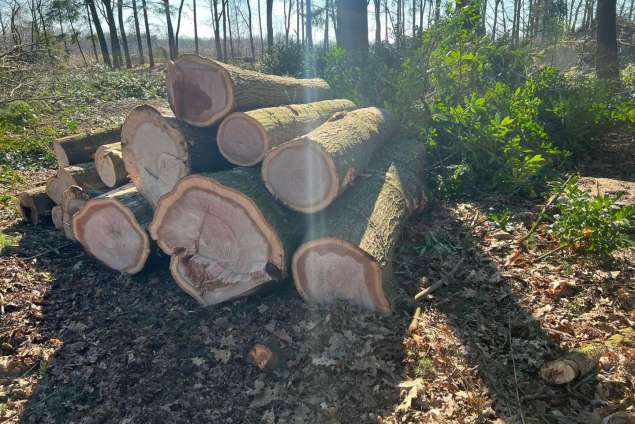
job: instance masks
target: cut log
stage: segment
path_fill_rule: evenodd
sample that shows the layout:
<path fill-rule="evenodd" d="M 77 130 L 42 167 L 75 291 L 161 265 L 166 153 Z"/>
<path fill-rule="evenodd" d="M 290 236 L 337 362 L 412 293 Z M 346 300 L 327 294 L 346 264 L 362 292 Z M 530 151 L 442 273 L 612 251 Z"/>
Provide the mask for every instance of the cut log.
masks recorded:
<path fill-rule="evenodd" d="M 427 203 L 422 187 L 424 164 L 424 144 L 419 141 L 402 140 L 391 144 L 378 151 L 373 160 L 373 166 L 367 170 L 345 194 L 339 198 L 324 212 L 311 216 L 307 240 L 294 254 L 292 268 L 295 286 L 302 297 L 309 302 L 326 303 L 339 299 L 382 313 L 390 312 L 393 294 L 391 265 L 395 248 L 399 240 L 401 231 L 408 217 Z"/>
<path fill-rule="evenodd" d="M 63 230 L 63 213 L 62 206 L 58 205 L 55 205 L 51 210 L 51 217 L 54 227 L 59 230 Z"/>
<path fill-rule="evenodd" d="M 93 161 L 96 150 L 102 145 L 120 141 L 121 126 L 107 129 L 98 129 L 93 131 L 66 137 L 54 141 L 53 146 L 54 153 L 57 159 L 60 168 L 81 163 Z"/>
<path fill-rule="evenodd" d="M 47 179 L 45 190 L 48 197 L 56 204 L 61 204 L 62 200 L 63 193 L 66 188 L 63 181 L 57 175 L 53 175 Z"/>
<path fill-rule="evenodd" d="M 271 150 L 265 157 L 262 168 L 262 177 L 269 191 L 290 208 L 300 212 L 311 213 L 324 209 L 341 193 L 347 188 L 357 175 L 363 172 L 375 151 L 394 134 L 397 127 L 395 118 L 387 111 L 375 107 L 346 112 L 338 112 L 322 125 L 305 135 Z"/>
<path fill-rule="evenodd" d="M 170 191 L 180 179 L 194 172 L 210 171 L 228 168 L 230 166 L 224 159 L 218 150 L 216 139 L 217 127 L 203 128 L 194 127 L 176 119 L 169 109 L 157 109 L 148 105 L 141 105 L 132 110 L 125 120 L 122 131 L 122 145 L 125 168 L 131 180 L 146 199 L 154 206 L 162 195 Z"/>
<path fill-rule="evenodd" d="M 54 203 L 47 194 L 46 186 L 42 185 L 26 191 L 19 194 L 17 201 L 17 205 L 21 216 L 26 222 L 37 225 L 43 222 L 50 216 Z"/>
<path fill-rule="evenodd" d="M 268 282 L 283 280 L 288 274 L 289 256 L 301 238 L 302 227 L 299 223 L 300 217 L 275 202 L 260 180 L 258 170 L 251 168 L 237 168 L 228 171 L 189 176 L 181 180 L 171 192 L 161 198 L 149 229 L 151 236 L 165 253 L 172 255 L 170 267 L 173 276 L 180 287 L 203 305 L 216 304 L 246 295 Z"/>
<path fill-rule="evenodd" d="M 108 190 L 108 187 L 106 187 L 99 176 L 94 162 L 88 162 L 86 163 L 78 164 L 65 167 L 58 170 L 57 177 L 61 180 L 64 191 L 62 193 L 70 186 L 75 185 L 80 187 L 85 190 L 90 190 L 100 192 L 104 192 Z"/>
<path fill-rule="evenodd" d="M 259 109 L 246 112 L 234 112 L 224 119 L 219 128 L 218 135 L 218 143 L 220 151 L 229 162 L 241 166 L 251 166 L 260 163 L 267 152 L 276 146 L 307 133 L 322 124 L 336 112 L 355 109 L 355 104 L 349 100 L 339 100 L 326 100 L 312 103 L 291 105 Z"/>
<path fill-rule="evenodd" d="M 317 101 L 331 98 L 331 91 L 327 82 L 321 79 L 300 79 L 264 74 L 189 54 L 179 57 L 176 61 L 167 63 L 167 85 L 168 99 L 176 117 L 192 125 L 203 127 L 209 126 L 219 121 L 233 110 L 250 110 L 259 108 Z"/>
<path fill-rule="evenodd" d="M 607 351 L 607 347 L 601 343 L 589 343 L 567 354 L 560 359 L 548 362 L 543 365 L 540 371 L 541 376 L 544 381 L 550 384 L 557 385 L 567 384 L 591 371 L 596 366 L 601 355 Z"/>
<path fill-rule="evenodd" d="M 152 217 L 152 208 L 132 184 L 128 184 L 90 200 L 76 213 L 72 220 L 73 232 L 75 236 L 88 253 L 110 268 L 128 274 L 135 274 L 143 268 L 150 252 L 150 240 L 147 233 L 146 228 Z"/>
<path fill-rule="evenodd" d="M 71 240 L 76 240 L 73 232 L 72 219 L 75 214 L 83 207 L 85 203 L 93 197 L 92 195 L 78 186 L 73 185 L 65 189 L 62 200 L 63 220 L 62 218 L 63 226 L 63 230 L 66 237 Z"/>
<path fill-rule="evenodd" d="M 109 144 L 100 146 L 95 153 L 95 166 L 98 174 L 104 185 L 110 188 L 114 188 L 122 185 L 126 183 L 128 179 L 123 159 L 121 142 Z"/>

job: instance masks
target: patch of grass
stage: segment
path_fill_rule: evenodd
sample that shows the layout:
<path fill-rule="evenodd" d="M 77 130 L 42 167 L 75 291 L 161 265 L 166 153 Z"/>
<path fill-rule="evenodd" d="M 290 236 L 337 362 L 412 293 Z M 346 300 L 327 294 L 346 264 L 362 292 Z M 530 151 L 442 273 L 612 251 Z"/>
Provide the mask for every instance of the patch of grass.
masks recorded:
<path fill-rule="evenodd" d="M 434 367 L 434 365 L 432 359 L 428 357 L 423 357 L 419 359 L 415 365 L 414 371 L 417 376 L 421 376 L 432 371 Z"/>
<path fill-rule="evenodd" d="M 0 194 L 0 205 L 3 206 L 7 207 L 15 203 L 15 196 L 14 196 L 7 194 Z"/>
<path fill-rule="evenodd" d="M 0 165 L 0 184 L 4 185 L 11 186 L 21 183 L 25 181 L 24 177 L 17 171 L 14 169 L 5 165 Z"/>
<path fill-rule="evenodd" d="M 14 236 L 1 232 L 0 233 L 0 252 L 4 251 L 7 247 L 11 247 L 17 245 L 18 238 Z"/>

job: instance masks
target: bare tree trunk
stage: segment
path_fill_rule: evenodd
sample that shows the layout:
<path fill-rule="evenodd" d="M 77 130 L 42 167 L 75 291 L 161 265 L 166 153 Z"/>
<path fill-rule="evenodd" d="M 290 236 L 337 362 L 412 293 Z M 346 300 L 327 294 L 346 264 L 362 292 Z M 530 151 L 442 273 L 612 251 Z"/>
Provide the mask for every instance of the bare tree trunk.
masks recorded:
<path fill-rule="evenodd" d="M 164 7 L 164 11 L 166 18 L 168 36 L 169 50 L 170 59 L 176 59 L 178 56 L 177 46 L 176 46 L 174 34 L 171 17 L 170 10 L 169 0 L 162 0 Z"/>
<path fill-rule="evenodd" d="M 231 7 L 229 2 L 228 2 L 226 11 L 227 17 L 227 23 L 229 34 L 230 56 L 233 59 L 235 56 L 233 38 L 232 30 L 231 17 Z"/>
<path fill-rule="evenodd" d="M 419 27 L 418 36 L 420 37 L 423 31 L 424 20 L 425 10 L 426 0 L 420 0 L 419 7 Z"/>
<path fill-rule="evenodd" d="M 498 17 L 498 8 L 501 0 L 495 0 L 494 17 L 493 25 L 492 30 L 492 40 L 493 42 L 496 38 L 496 33 Z"/>
<path fill-rule="evenodd" d="M 307 45 L 309 48 L 313 48 L 312 29 L 312 5 L 311 0 L 306 0 L 306 26 L 305 24 L 306 32 L 306 41 Z"/>
<path fill-rule="evenodd" d="M 238 11 L 239 7 L 238 2 L 235 2 L 234 5 L 235 30 L 236 50 L 236 57 L 240 57 L 241 55 L 241 48 L 240 50 L 241 43 L 240 26 L 240 22 L 238 18 Z M 230 29 L 231 31 L 231 26 L 230 25 Z"/>
<path fill-rule="evenodd" d="M 73 22 L 74 21 L 72 17 L 71 18 L 70 13 L 67 13 L 68 18 L 71 28 L 72 34 L 72 38 L 76 43 L 78 47 L 81 56 L 83 60 L 85 66 L 89 65 L 88 64 L 79 40 L 79 33 L 75 30 Z"/>
<path fill-rule="evenodd" d="M 300 43 L 300 35 L 301 37 L 300 30 L 300 0 L 296 0 L 296 41 L 299 45 Z"/>
<path fill-rule="evenodd" d="M 389 15 L 388 0 L 384 0 L 384 11 L 385 31 L 385 38 L 387 44 L 389 42 L 388 23 Z"/>
<path fill-rule="evenodd" d="M 199 43 L 198 36 L 197 19 L 196 0 L 193 0 L 193 12 L 194 28 L 195 48 L 195 53 L 199 55 Z"/>
<path fill-rule="evenodd" d="M 256 56 L 255 51 L 255 47 L 253 38 L 252 23 L 252 14 L 251 9 L 250 0 L 246 0 L 248 15 L 248 27 L 251 55 L 252 61 L 255 63 Z"/>
<path fill-rule="evenodd" d="M 144 23 L 146 35 L 146 40 L 148 48 L 149 62 L 149 66 L 152 67 L 154 66 L 154 60 L 152 46 L 151 37 L 147 13 L 146 0 L 141 0 L 142 2 L 143 13 L 144 19 Z"/>
<path fill-rule="evenodd" d="M 266 0 L 267 14 L 267 39 L 268 49 L 272 50 L 274 41 L 273 24 L 273 0 Z"/>
<path fill-rule="evenodd" d="M 375 14 L 375 47 L 377 47 L 381 45 L 381 0 L 374 0 Z"/>
<path fill-rule="evenodd" d="M 107 21 L 110 33 L 111 45 L 112 49 L 113 65 L 114 68 L 119 68 L 123 63 L 117 32 L 114 15 L 112 7 L 110 0 L 102 0 L 106 13 Z"/>
<path fill-rule="evenodd" d="M 597 13 L 597 41 L 596 70 L 598 78 L 615 79 L 619 79 L 618 51 L 617 46 L 616 4 L 616 0 L 598 0 Z"/>
<path fill-rule="evenodd" d="M 222 16 L 223 32 L 223 41 L 222 46 L 223 52 L 222 54 L 223 60 L 226 60 L 228 56 L 227 55 L 227 10 L 228 5 L 227 0 L 223 1 L 222 13 L 221 11 Z"/>
<path fill-rule="evenodd" d="M 412 0 L 412 37 L 414 38 L 416 35 L 416 8 L 417 10 L 416 4 L 416 0 Z"/>
<path fill-rule="evenodd" d="M 305 27 L 306 19 L 301 19 L 301 27 L 302 41 L 302 45 L 304 45 L 306 41 L 306 34 Z M 305 2 L 304 0 L 300 0 L 300 10 L 301 16 L 305 16 L 306 18 L 305 11 Z M 310 0 L 308 0 L 308 3 L 310 3 Z"/>
<path fill-rule="evenodd" d="M 348 49 L 364 51 L 368 51 L 368 26 L 367 5 L 366 0 L 338 0 L 337 14 L 338 26 L 337 39 L 338 45 L 343 48 Z"/>
<path fill-rule="evenodd" d="M 182 11 L 184 4 L 184 0 L 181 0 L 178 11 L 177 20 L 177 24 L 175 36 L 175 42 L 176 50 L 178 53 L 179 43 L 180 26 L 181 24 Z M 178 58 L 178 54 L 177 52 L 177 56 Z"/>
<path fill-rule="evenodd" d="M 62 21 L 61 8 L 63 6 L 59 5 L 57 10 L 58 14 L 58 19 L 61 33 L 60 35 L 63 41 L 65 53 L 68 54 L 70 53 L 66 40 L 66 34 L 65 34 L 63 25 Z"/>
<path fill-rule="evenodd" d="M 212 0 L 211 4 L 212 6 L 212 24 L 214 32 L 214 37 L 216 52 L 216 57 L 224 60 L 222 48 L 220 38 L 220 16 L 218 13 L 218 0 Z"/>
<path fill-rule="evenodd" d="M 96 62 L 99 63 L 99 59 L 96 46 L 94 33 L 93 32 L 92 25 L 92 21 L 90 13 L 88 6 L 88 5 L 85 1 L 86 16 L 88 23 L 90 36 L 94 54 Z"/>
<path fill-rule="evenodd" d="M 261 51 L 261 55 L 264 51 L 264 44 L 262 28 L 261 9 L 261 0 L 257 0 L 258 10 L 258 18 L 259 32 Z"/>
<path fill-rule="evenodd" d="M 95 5 L 94 0 L 85 0 L 90 10 L 93 22 L 94 22 L 97 35 L 104 64 L 105 64 L 109 67 L 112 67 L 111 61 L 108 49 L 106 40 L 101 26 Z M 44 32 L 45 30 L 43 26 Z M 46 38 L 46 31 L 45 36 Z"/>
<path fill-rule="evenodd" d="M 325 0 L 325 14 L 326 12 L 325 20 L 324 39 L 323 41 L 324 45 L 324 49 L 327 50 L 329 49 L 329 25 L 330 25 L 329 21 L 330 13 L 329 9 L 330 5 L 330 0 Z"/>
<path fill-rule="evenodd" d="M 125 27 L 123 17 L 123 0 L 118 0 L 117 6 L 118 12 L 118 18 L 123 47 L 125 60 L 127 69 L 132 67 L 129 51 L 126 33 L 125 32 Z"/>
<path fill-rule="evenodd" d="M 134 20 L 135 32 L 137 43 L 138 52 L 139 58 L 139 64 L 142 65 L 144 64 L 144 56 L 143 51 L 142 40 L 140 30 L 140 26 L 138 16 L 138 12 L 137 7 L 136 0 L 132 0 L 133 16 Z"/>
<path fill-rule="evenodd" d="M 441 0 L 436 0 L 435 4 L 435 8 L 434 17 L 435 23 L 439 21 L 440 17 L 440 14 Z"/>
<path fill-rule="evenodd" d="M 286 7 L 286 2 L 283 0 L 283 8 L 285 24 L 285 45 L 289 45 L 289 35 L 291 19 L 292 3 L 293 0 L 289 0 L 289 2 L 288 13 Z"/>

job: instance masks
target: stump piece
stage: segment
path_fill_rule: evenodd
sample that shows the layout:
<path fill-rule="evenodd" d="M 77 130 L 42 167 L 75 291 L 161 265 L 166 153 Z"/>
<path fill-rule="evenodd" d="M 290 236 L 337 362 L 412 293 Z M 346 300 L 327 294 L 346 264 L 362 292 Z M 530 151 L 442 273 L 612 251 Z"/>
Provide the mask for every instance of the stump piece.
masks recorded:
<path fill-rule="evenodd" d="M 63 213 L 62 206 L 58 205 L 55 205 L 51 210 L 51 217 L 54 227 L 59 230 L 63 230 Z"/>
<path fill-rule="evenodd" d="M 73 231 L 72 220 L 74 215 L 83 207 L 85 203 L 93 197 L 89 192 L 85 191 L 79 186 L 72 185 L 65 190 L 62 199 L 62 204 L 63 216 L 62 220 L 63 224 L 63 230 L 66 237 L 71 240 L 76 240 Z"/>
<path fill-rule="evenodd" d="M 305 213 L 318 212 L 332 203 L 368 165 L 374 152 L 393 135 L 397 127 L 395 118 L 387 111 L 373 107 L 346 112 L 338 112 L 322 125 L 305 135 L 272 149 L 265 157 L 262 167 L 262 177 L 269 191 L 291 209 Z"/>
<path fill-rule="evenodd" d="M 26 191 L 19 194 L 17 200 L 17 206 L 21 216 L 26 222 L 36 225 L 43 223 L 48 218 L 51 216 L 51 211 L 54 205 L 55 205 L 48 195 L 46 186 L 42 185 Z"/>
<path fill-rule="evenodd" d="M 312 103 L 281 106 L 259 109 L 246 112 L 235 112 L 226 117 L 220 125 L 218 133 L 218 140 L 219 150 L 228 161 L 239 166 L 251 166 L 260 163 L 267 152 L 276 146 L 307 133 L 323 123 L 336 112 L 355 109 L 355 104 L 348 100 L 341 99 L 337 100 L 326 100 Z"/>
<path fill-rule="evenodd" d="M 321 79 L 301 79 L 264 74 L 187 53 L 169 64 L 167 68 L 167 88 L 170 105 L 176 117 L 192 125 L 202 127 L 210 126 L 219 121 L 233 110 L 248 110 L 297 103 L 305 103 L 331 98 L 331 91 L 327 82 Z"/>
<path fill-rule="evenodd" d="M 373 158 L 372 164 L 350 189 L 323 212 L 310 216 L 306 240 L 293 256 L 292 269 L 295 286 L 302 297 L 309 302 L 326 303 L 339 299 L 382 313 L 390 313 L 393 294 L 391 264 L 404 225 L 411 214 L 425 205 L 426 200 L 422 187 L 424 164 L 424 143 L 412 140 L 399 140 L 378 151 Z"/>
<path fill-rule="evenodd" d="M 128 184 L 90 200 L 76 213 L 72 220 L 73 232 L 86 251 L 111 269 L 129 274 L 134 274 L 141 271 L 147 260 L 150 250 L 150 241 L 145 229 L 152 218 L 152 208 L 132 184 Z"/>

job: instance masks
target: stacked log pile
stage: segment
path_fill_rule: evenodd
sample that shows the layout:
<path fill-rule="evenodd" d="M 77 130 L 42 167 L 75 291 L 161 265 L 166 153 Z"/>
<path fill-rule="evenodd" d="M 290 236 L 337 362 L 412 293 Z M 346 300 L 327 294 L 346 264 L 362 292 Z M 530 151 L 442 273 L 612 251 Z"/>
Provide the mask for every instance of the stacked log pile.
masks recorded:
<path fill-rule="evenodd" d="M 300 79 L 268 75 L 231 66 L 197 56 L 185 55 L 168 65 L 166 81 L 170 109 L 159 109 L 146 105 L 137 106 L 127 115 L 123 127 L 60 139 L 54 144 L 60 170 L 45 185 L 21 194 L 18 207 L 24 219 L 36 224 L 49 216 L 66 235 L 82 244 L 86 251 L 112 270 L 132 274 L 142 271 L 153 248 L 170 257 L 169 268 L 177 285 L 203 305 L 213 305 L 250 294 L 262 287 L 292 278 L 299 293 L 307 302 L 330 302 L 338 298 L 384 314 L 391 310 L 391 259 L 408 216 L 425 204 L 422 186 L 424 163 L 423 143 L 399 138 L 397 120 L 389 111 L 372 107 L 360 108 L 347 99 L 332 99 L 329 84 L 320 79 Z"/>

